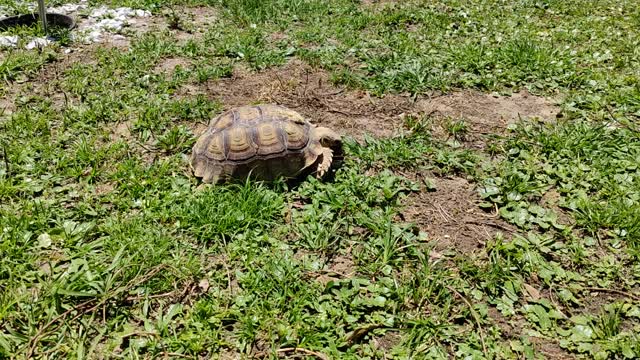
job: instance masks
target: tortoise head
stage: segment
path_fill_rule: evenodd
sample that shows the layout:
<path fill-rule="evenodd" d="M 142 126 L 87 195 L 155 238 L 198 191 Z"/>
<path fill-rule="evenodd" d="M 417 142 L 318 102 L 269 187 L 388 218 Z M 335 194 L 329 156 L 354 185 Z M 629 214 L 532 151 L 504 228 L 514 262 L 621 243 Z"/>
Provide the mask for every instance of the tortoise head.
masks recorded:
<path fill-rule="evenodd" d="M 334 131 L 328 128 L 324 127 L 316 127 L 314 130 L 315 136 L 322 146 L 329 148 L 335 151 L 341 149 L 342 143 L 342 139 L 340 135 Z"/>

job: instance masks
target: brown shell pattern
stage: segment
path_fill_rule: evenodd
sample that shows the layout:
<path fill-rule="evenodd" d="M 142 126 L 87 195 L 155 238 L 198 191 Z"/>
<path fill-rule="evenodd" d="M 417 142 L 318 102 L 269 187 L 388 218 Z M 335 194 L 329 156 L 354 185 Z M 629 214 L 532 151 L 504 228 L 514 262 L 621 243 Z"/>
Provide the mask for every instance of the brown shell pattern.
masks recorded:
<path fill-rule="evenodd" d="M 206 149 L 209 154 L 209 157 L 215 160 L 221 161 L 226 160 L 226 153 L 224 141 L 224 136 L 208 136 L 209 143 Z"/>
<path fill-rule="evenodd" d="M 275 126 L 278 124 L 269 122 L 258 124 L 254 130 L 255 136 L 255 143 L 259 145 L 258 154 L 264 156 L 271 154 L 279 153 L 285 150 L 286 148 L 280 128 Z"/>
<path fill-rule="evenodd" d="M 256 154 L 256 147 L 253 143 L 251 135 L 247 128 L 239 127 L 231 127 L 223 133 L 227 146 L 226 151 L 227 159 L 233 161 L 239 161 L 248 159 Z"/>
<path fill-rule="evenodd" d="M 297 112 L 275 105 L 261 105 L 257 106 L 243 106 L 225 112 L 212 121 L 210 126 L 206 133 L 199 139 L 194 148 L 195 152 L 202 154 L 211 160 L 220 161 L 243 162 L 250 161 L 254 158 L 266 158 L 281 154 L 288 150 L 295 152 L 305 148 L 309 141 L 309 123 Z"/>
<path fill-rule="evenodd" d="M 300 149 L 306 146 L 308 139 L 307 133 L 305 132 L 303 127 L 296 123 L 288 122 L 282 123 L 282 128 L 285 133 L 287 141 L 287 145 L 289 149 L 296 150 Z"/>

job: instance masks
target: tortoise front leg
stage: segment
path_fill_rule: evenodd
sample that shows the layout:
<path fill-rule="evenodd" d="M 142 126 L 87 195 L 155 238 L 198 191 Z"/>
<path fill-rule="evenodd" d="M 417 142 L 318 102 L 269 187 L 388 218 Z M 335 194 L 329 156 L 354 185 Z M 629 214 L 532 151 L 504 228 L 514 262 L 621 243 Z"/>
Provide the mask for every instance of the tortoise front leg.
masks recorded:
<path fill-rule="evenodd" d="M 320 178 L 324 176 L 329 170 L 331 166 L 333 158 L 333 151 L 329 148 L 323 148 L 320 157 L 317 167 L 316 172 L 316 177 Z"/>

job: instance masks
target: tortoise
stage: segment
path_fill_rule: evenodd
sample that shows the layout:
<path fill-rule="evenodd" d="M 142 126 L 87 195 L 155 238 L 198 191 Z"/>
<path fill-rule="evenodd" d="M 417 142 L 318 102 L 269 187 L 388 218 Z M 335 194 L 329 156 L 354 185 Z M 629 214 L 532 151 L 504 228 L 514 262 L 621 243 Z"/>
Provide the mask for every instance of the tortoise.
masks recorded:
<path fill-rule="evenodd" d="M 212 119 L 208 127 L 199 137 L 193 147 L 190 162 L 194 175 L 205 183 L 217 184 L 226 181 L 245 180 L 249 177 L 259 181 L 272 181 L 282 178 L 295 178 L 305 173 L 321 178 L 326 175 L 332 164 L 335 151 L 341 152 L 342 139 L 340 135 L 328 128 L 313 125 L 299 113 L 283 106 L 272 104 L 260 104 L 235 107 Z"/>

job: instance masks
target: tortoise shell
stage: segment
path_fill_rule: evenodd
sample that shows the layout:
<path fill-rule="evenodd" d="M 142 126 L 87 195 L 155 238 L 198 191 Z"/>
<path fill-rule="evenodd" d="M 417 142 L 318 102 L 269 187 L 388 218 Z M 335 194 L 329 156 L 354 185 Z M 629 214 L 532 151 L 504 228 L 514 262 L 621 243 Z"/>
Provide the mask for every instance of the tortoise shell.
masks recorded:
<path fill-rule="evenodd" d="M 245 179 L 249 176 L 259 180 L 274 180 L 280 177 L 294 177 L 315 164 L 322 173 L 326 172 L 325 167 L 331 163 L 331 146 L 323 146 L 322 142 L 332 145 L 340 142 L 339 136 L 328 129 L 315 127 L 301 115 L 294 111 L 278 105 L 263 104 L 254 106 L 244 106 L 231 109 L 214 118 L 207 129 L 199 138 L 193 148 L 191 164 L 196 177 L 200 177 L 204 182 L 213 183 L 229 179 Z"/>

